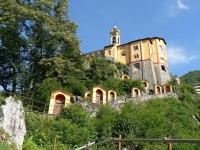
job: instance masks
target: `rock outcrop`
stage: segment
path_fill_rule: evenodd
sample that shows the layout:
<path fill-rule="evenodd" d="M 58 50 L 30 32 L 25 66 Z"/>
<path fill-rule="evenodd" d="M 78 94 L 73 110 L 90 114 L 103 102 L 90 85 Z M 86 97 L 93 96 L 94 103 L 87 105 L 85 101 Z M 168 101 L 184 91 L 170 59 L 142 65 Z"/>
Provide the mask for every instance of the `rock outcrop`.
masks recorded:
<path fill-rule="evenodd" d="M 16 143 L 17 146 L 19 150 L 23 149 L 22 148 L 23 143 L 24 139 L 24 136 L 26 132 L 25 119 L 24 109 L 22 104 L 21 101 L 15 101 L 13 97 L 9 97 L 5 99 L 5 105 L 1 105 L 0 110 L 0 127 L 2 127 L 9 135 L 9 140 Z"/>

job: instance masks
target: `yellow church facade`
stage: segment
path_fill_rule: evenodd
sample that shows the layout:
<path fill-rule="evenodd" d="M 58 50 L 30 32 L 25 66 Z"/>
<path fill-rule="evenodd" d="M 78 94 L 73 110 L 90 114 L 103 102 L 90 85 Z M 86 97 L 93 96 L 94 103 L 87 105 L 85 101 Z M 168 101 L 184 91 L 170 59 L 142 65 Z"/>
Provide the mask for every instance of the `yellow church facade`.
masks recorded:
<path fill-rule="evenodd" d="M 115 25 L 112 30 L 110 32 L 110 43 L 112 43 L 108 46 L 105 46 L 104 49 L 95 51 L 88 53 L 85 54 L 85 57 L 92 57 L 90 56 L 102 58 L 116 62 L 119 62 L 125 65 L 129 68 L 129 77 L 134 80 L 137 79 L 145 80 L 149 81 L 150 85 L 150 89 L 151 87 L 153 90 L 153 85 L 157 84 L 162 85 L 166 84 L 170 79 L 168 64 L 166 48 L 166 43 L 164 39 L 159 37 L 147 38 L 140 39 L 123 44 L 120 43 L 120 31 Z"/>

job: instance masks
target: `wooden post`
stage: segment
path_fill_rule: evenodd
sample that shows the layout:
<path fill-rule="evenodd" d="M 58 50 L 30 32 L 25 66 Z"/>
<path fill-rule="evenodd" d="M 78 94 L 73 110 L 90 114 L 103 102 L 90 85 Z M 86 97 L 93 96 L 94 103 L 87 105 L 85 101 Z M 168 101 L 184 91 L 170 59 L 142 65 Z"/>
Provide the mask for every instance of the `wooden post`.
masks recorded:
<path fill-rule="evenodd" d="M 55 133 L 54 138 L 53 150 L 56 150 L 56 135 Z"/>
<path fill-rule="evenodd" d="M 33 99 L 31 102 L 31 113 L 33 110 Z"/>
<path fill-rule="evenodd" d="M 121 141 L 119 141 L 118 146 L 118 150 L 121 150 Z M 120 133 L 119 135 L 119 139 L 121 139 L 122 138 Z"/>
<path fill-rule="evenodd" d="M 168 150 L 172 150 L 172 143 L 170 141 L 168 144 Z M 171 135 L 169 134 L 167 134 L 167 139 L 171 139 Z"/>
<path fill-rule="evenodd" d="M 45 116 L 46 108 L 46 103 L 44 109 L 43 113 Z"/>

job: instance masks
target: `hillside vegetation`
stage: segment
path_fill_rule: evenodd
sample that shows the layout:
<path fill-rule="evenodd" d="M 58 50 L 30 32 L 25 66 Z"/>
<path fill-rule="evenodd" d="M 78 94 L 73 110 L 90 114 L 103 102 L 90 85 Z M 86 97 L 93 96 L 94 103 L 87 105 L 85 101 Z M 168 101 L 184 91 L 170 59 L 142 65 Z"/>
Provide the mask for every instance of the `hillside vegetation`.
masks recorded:
<path fill-rule="evenodd" d="M 34 148 L 35 150 L 52 149 L 55 135 L 57 140 L 56 148 L 60 150 L 71 150 L 82 146 L 92 141 L 98 142 L 103 141 L 112 137 L 117 138 L 121 134 L 123 138 L 147 139 L 151 138 L 155 138 L 155 139 L 164 137 L 168 134 L 177 139 L 200 139 L 200 127 L 197 121 L 193 117 L 199 118 L 200 98 L 192 87 L 188 85 L 181 85 L 178 89 L 179 99 L 174 98 L 156 99 L 149 100 L 145 102 L 140 102 L 136 103 L 130 102 L 126 103 L 119 111 L 108 106 L 99 106 L 96 117 L 90 117 L 88 112 L 83 109 L 79 104 L 75 104 L 63 109 L 61 115 L 57 116 L 46 116 L 30 113 L 26 113 L 27 134 L 26 135 L 24 145 L 24 149 L 27 150 Z M 129 147 L 138 145 L 138 147 L 148 150 L 160 150 L 167 149 L 167 144 L 163 143 L 133 143 L 123 142 L 122 147 Z M 200 150 L 199 145 L 193 144 L 173 144 L 173 149 L 179 150 L 183 150 L 187 149 L 192 150 Z M 108 143 L 97 147 L 93 147 L 90 149 L 106 150 L 117 149 L 117 143 Z"/>
<path fill-rule="evenodd" d="M 194 85 L 198 83 L 200 83 L 200 70 L 194 70 L 196 71 L 192 71 L 186 74 L 181 77 L 180 76 L 181 81 L 185 83 Z"/>

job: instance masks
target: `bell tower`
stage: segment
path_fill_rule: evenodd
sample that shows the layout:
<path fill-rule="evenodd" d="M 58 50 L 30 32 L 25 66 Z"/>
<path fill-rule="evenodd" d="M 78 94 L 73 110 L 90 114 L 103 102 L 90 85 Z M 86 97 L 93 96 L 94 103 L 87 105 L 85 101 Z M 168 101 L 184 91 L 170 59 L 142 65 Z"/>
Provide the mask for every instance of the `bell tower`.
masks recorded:
<path fill-rule="evenodd" d="M 110 38 L 111 44 L 118 45 L 120 45 L 120 31 L 117 27 L 116 25 L 111 29 L 110 34 Z"/>

